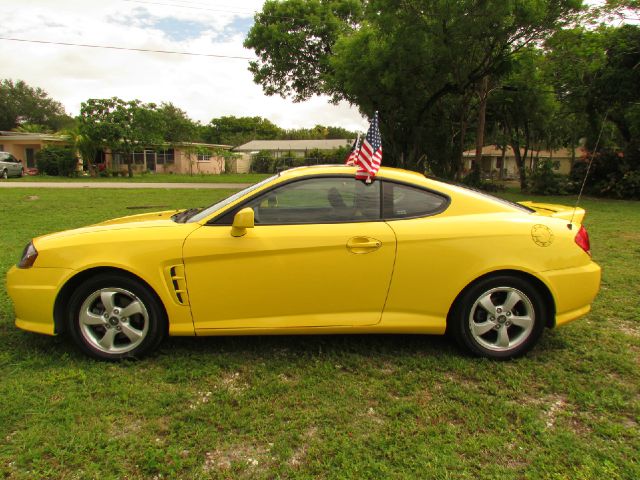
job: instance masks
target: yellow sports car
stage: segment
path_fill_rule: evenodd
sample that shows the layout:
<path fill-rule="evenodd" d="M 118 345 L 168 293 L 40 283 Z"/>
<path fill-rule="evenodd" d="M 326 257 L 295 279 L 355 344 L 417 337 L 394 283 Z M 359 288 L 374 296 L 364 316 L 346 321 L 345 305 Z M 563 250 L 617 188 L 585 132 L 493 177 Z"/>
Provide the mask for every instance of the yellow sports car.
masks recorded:
<path fill-rule="evenodd" d="M 451 334 L 463 347 L 478 355 L 494 358 L 510 358 L 527 352 L 539 339 L 544 329 L 562 325 L 587 313 L 600 285 L 600 268 L 591 260 L 588 235 L 581 223 L 585 210 L 546 204 L 512 203 L 469 189 L 433 180 L 414 172 L 382 167 L 371 184 L 355 179 L 355 167 L 342 166 L 291 168 L 206 208 L 128 216 L 94 225 L 35 238 L 27 245 L 19 264 L 8 272 L 7 283 L 20 329 L 46 334 L 67 333 L 87 355 L 109 360 L 140 356 L 154 349 L 166 335 L 199 336 L 209 335 L 367 333 Z"/>

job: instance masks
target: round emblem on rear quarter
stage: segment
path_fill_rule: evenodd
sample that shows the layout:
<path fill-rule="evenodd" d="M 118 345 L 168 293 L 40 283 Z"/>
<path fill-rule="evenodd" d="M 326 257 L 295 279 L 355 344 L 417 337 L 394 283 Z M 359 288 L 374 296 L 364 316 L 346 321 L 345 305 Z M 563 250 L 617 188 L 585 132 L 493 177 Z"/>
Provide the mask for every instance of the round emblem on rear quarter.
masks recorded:
<path fill-rule="evenodd" d="M 534 242 L 538 245 L 542 247 L 546 247 L 552 244 L 554 239 L 553 233 L 551 229 L 545 225 L 537 224 L 532 227 L 531 231 L 531 235 Z"/>

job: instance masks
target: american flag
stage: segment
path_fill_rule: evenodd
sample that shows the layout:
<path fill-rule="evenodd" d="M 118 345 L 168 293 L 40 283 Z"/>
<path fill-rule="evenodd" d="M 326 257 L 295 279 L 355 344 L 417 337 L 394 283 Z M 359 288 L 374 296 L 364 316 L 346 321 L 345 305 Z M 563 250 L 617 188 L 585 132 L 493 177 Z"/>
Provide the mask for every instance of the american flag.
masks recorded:
<path fill-rule="evenodd" d="M 365 138 L 359 150 L 355 164 L 358 168 L 356 175 L 357 179 L 365 180 L 368 184 L 374 178 L 380 167 L 382 158 L 382 152 L 381 135 L 379 129 L 378 112 L 376 111 L 371 122 Z"/>
<path fill-rule="evenodd" d="M 360 135 L 358 134 L 356 139 L 349 154 L 347 156 L 345 162 L 345 164 L 351 166 L 355 165 L 355 162 L 358 156 L 358 153 L 360 141 Z"/>

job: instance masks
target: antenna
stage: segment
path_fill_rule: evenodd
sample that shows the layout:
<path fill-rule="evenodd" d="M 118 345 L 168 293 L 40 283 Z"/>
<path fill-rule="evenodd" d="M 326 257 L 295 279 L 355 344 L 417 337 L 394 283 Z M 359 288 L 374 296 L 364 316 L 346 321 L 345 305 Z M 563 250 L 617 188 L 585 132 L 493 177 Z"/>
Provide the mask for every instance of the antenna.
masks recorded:
<path fill-rule="evenodd" d="M 586 183 L 593 161 L 595 154 L 597 151 L 600 141 L 605 125 L 609 111 L 609 108 L 605 114 L 603 119 L 602 124 L 596 143 L 592 152 L 590 160 L 588 164 L 582 184 L 574 207 L 570 221 L 567 226 L 571 231 L 573 221 L 577 208 L 582 196 Z"/>

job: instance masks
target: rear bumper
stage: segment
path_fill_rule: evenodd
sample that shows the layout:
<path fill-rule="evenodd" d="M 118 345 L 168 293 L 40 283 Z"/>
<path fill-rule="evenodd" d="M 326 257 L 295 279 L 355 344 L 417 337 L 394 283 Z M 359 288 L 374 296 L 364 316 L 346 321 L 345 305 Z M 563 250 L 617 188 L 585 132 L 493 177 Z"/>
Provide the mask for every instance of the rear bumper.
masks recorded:
<path fill-rule="evenodd" d="M 601 269 L 596 263 L 592 262 L 584 266 L 567 269 L 548 271 L 542 274 L 553 295 L 556 306 L 555 326 L 560 326 L 582 317 L 589 312 L 600 287 Z"/>
<path fill-rule="evenodd" d="M 16 319 L 15 323 L 18 328 L 33 332 L 51 335 L 55 335 L 54 314 L 54 303 L 59 290 L 73 271 L 69 269 L 53 268 L 40 268 L 34 267 L 27 269 L 19 269 L 12 266 L 7 275 L 7 291 L 13 302 Z"/>

